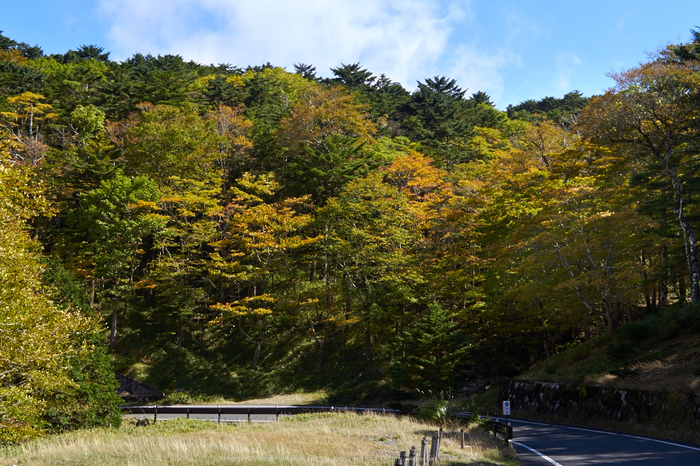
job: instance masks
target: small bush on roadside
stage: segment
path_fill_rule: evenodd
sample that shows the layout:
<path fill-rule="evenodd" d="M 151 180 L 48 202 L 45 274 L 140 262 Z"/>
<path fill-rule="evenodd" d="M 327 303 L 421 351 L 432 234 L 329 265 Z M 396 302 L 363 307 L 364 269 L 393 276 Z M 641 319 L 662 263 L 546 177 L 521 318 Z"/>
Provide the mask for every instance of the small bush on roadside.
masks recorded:
<path fill-rule="evenodd" d="M 494 422 L 492 418 L 486 417 L 478 420 L 477 422 L 480 428 L 481 428 L 487 431 L 492 431 Z"/>
<path fill-rule="evenodd" d="M 452 416 L 455 412 L 455 408 L 450 401 L 442 399 L 431 400 L 427 405 L 420 408 L 417 413 L 418 418 L 421 419 L 438 424 L 446 424 L 452 420 Z"/>
<path fill-rule="evenodd" d="M 192 404 L 194 401 L 190 395 L 187 392 L 179 390 L 174 390 L 165 393 L 163 399 L 159 402 L 162 404 L 173 405 Z"/>

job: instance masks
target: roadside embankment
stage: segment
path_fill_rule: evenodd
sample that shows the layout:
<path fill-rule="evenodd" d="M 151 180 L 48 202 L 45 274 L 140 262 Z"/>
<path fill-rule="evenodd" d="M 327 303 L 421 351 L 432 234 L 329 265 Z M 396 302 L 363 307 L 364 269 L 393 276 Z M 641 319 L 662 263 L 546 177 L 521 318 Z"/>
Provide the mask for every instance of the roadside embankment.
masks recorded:
<path fill-rule="evenodd" d="M 553 383 L 513 380 L 502 382 L 499 390 L 498 401 L 510 400 L 514 416 L 545 421 L 577 425 L 669 438 L 700 443 L 700 397 L 697 392 L 661 391 L 650 391 L 631 389 L 620 389 L 593 385 L 566 383 Z"/>

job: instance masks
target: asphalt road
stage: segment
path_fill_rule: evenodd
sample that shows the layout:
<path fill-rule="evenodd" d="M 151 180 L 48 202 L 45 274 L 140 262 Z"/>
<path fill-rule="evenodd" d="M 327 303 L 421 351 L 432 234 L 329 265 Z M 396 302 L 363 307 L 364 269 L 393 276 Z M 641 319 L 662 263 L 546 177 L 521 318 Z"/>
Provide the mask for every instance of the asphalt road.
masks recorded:
<path fill-rule="evenodd" d="M 523 466 L 581 466 L 585 465 L 608 466 L 618 465 L 653 466 L 700 466 L 700 447 L 673 442 L 571 427 L 556 426 L 525 421 L 508 420 L 513 427 L 513 445 Z"/>
<path fill-rule="evenodd" d="M 222 414 L 220 418 L 221 422 L 247 422 L 247 415 L 236 414 L 228 415 Z M 275 415 L 251 415 L 251 422 L 276 422 Z M 189 418 L 194 419 L 205 420 L 217 422 L 218 418 L 216 414 L 191 414 Z M 147 419 L 152 423 L 154 419 L 154 414 L 125 414 L 124 418 Z M 187 417 L 183 414 L 168 414 L 158 413 L 157 417 L 157 421 Z"/>

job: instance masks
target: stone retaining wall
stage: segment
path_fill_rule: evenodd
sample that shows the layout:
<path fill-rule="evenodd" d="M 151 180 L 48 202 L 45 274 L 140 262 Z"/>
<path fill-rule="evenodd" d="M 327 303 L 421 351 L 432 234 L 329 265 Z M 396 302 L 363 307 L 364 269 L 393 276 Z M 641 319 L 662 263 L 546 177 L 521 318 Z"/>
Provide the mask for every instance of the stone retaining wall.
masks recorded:
<path fill-rule="evenodd" d="M 155 388 L 146 384 L 119 373 L 115 372 L 115 376 L 121 385 L 116 392 L 126 401 L 155 401 L 162 398 L 162 394 Z"/>
<path fill-rule="evenodd" d="M 589 420 L 593 419 L 639 423 L 656 423 L 660 422 L 683 426 L 693 431 L 700 431 L 700 398 L 696 392 L 625 390 L 592 385 L 549 383 L 510 380 L 502 383 L 499 392 L 499 403 L 504 400 L 510 400 L 514 415 L 521 414 L 555 415 L 566 418 L 570 422 Z"/>

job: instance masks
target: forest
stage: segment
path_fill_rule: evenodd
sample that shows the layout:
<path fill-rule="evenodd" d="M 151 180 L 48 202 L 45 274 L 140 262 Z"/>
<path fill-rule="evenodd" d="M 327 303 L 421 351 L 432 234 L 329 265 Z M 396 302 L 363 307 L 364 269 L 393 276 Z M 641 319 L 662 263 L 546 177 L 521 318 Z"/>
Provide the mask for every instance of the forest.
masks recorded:
<path fill-rule="evenodd" d="M 289 71 L 269 63 L 257 66 L 203 65 L 175 56 L 136 55 L 119 63 L 100 47 L 86 44 L 64 54 L 45 55 L 41 48 L 0 35 L 0 439 L 0 443 L 82 426 L 120 423 L 114 369 L 164 390 L 221 395 L 234 399 L 298 389 L 328 388 L 338 399 L 356 400 L 408 396 L 420 390 L 459 392 L 472 385 L 517 375 L 538 361 L 616 327 L 675 306 L 696 305 L 700 299 L 700 266 L 695 227 L 700 219 L 700 32 L 693 30 L 689 43 L 667 46 L 640 66 L 612 75 L 614 86 L 600 95 L 585 98 L 580 92 L 518 103 L 500 112 L 482 91 L 470 93 L 445 75 L 425 79 L 412 91 L 355 63 L 332 68 L 332 78 L 320 78 L 313 65 L 298 63 Z"/>

